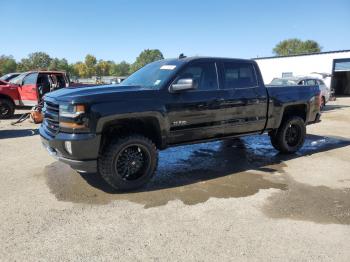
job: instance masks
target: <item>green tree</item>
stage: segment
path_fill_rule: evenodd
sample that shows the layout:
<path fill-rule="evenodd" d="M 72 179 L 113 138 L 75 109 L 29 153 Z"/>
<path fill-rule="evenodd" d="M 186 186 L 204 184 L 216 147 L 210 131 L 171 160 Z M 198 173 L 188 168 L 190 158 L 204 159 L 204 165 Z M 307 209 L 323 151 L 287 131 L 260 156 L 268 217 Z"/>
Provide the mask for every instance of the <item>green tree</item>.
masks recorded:
<path fill-rule="evenodd" d="M 136 71 L 144 66 L 149 63 L 159 60 L 164 59 L 163 54 L 157 49 L 147 49 L 143 51 L 142 51 L 135 61 L 136 62 L 132 64 L 130 69 L 130 73 L 132 73 Z"/>
<path fill-rule="evenodd" d="M 52 59 L 48 68 L 49 70 L 66 71 L 68 72 L 69 70 L 69 66 L 68 62 L 65 58 L 61 59 L 55 58 L 53 59 Z"/>
<path fill-rule="evenodd" d="M 128 76 L 130 71 L 130 64 L 124 61 L 123 61 L 118 64 L 114 64 L 112 65 L 110 70 L 111 70 L 110 74 L 116 76 Z"/>
<path fill-rule="evenodd" d="M 37 70 L 46 70 L 48 69 L 52 59 L 51 59 L 49 55 L 43 52 L 35 52 L 28 55 L 28 58 L 23 58 L 20 63 L 19 68 L 22 70 L 20 71 Z"/>
<path fill-rule="evenodd" d="M 17 68 L 17 64 L 15 60 L 12 56 L 8 56 L 2 55 L 0 57 L 0 76 L 5 74 L 15 72 Z"/>
<path fill-rule="evenodd" d="M 309 40 L 303 41 L 299 39 L 295 38 L 291 39 L 284 40 L 278 43 L 273 50 L 273 54 L 280 56 L 291 55 L 309 53 L 320 52 L 322 48 L 317 42 L 313 40 Z"/>
<path fill-rule="evenodd" d="M 110 61 L 99 60 L 99 61 L 96 66 L 96 75 L 99 76 L 107 76 L 111 73 L 110 72 L 112 62 Z"/>
<path fill-rule="evenodd" d="M 84 77 L 89 77 L 89 72 L 88 68 L 85 63 L 79 62 L 78 62 L 74 64 L 73 69 L 76 74 L 80 77 L 86 78 Z"/>
<path fill-rule="evenodd" d="M 88 70 L 88 77 L 90 77 L 96 75 L 96 68 L 97 60 L 95 56 L 88 54 L 87 56 L 86 54 L 85 60 L 85 64 Z"/>

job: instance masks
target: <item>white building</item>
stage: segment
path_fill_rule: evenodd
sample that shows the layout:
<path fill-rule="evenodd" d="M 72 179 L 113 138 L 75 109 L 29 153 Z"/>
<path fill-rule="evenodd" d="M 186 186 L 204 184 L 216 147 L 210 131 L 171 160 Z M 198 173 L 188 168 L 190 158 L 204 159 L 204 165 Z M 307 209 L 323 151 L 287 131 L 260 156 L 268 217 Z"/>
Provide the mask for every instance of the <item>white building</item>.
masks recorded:
<path fill-rule="evenodd" d="M 325 81 L 326 84 L 335 90 L 336 95 L 350 95 L 350 50 L 342 50 L 338 51 L 324 52 L 301 55 L 295 55 L 276 57 L 263 57 L 254 59 L 258 64 L 264 79 L 265 84 L 269 84 L 273 78 L 277 78 L 295 76 L 311 76 L 321 78 Z M 322 73 L 322 75 L 314 73 Z"/>

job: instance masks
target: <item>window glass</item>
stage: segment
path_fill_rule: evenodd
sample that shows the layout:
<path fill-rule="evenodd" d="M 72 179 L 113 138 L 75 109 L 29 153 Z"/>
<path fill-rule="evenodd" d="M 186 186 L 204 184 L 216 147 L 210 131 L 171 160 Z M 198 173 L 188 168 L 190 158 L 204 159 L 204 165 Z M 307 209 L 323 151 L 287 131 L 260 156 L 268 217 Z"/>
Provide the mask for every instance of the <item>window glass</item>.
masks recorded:
<path fill-rule="evenodd" d="M 317 85 L 316 81 L 314 79 L 310 79 L 306 81 L 306 85 Z"/>
<path fill-rule="evenodd" d="M 215 65 L 214 63 L 195 63 L 190 65 L 182 72 L 180 74 L 177 79 L 184 79 L 189 78 L 193 79 L 196 84 L 198 84 L 198 89 L 201 90 L 214 90 L 218 89 L 217 78 L 216 70 Z"/>
<path fill-rule="evenodd" d="M 274 78 L 269 85 L 274 85 L 278 86 L 279 85 L 289 85 L 287 86 L 296 85 L 300 85 L 303 83 L 299 82 L 297 83 L 296 81 L 288 79 L 278 78 Z"/>
<path fill-rule="evenodd" d="M 23 85 L 36 84 L 37 79 L 37 75 L 36 73 L 32 73 L 28 75 L 24 78 L 23 83 Z"/>
<path fill-rule="evenodd" d="M 147 88 L 158 89 L 172 77 L 176 72 L 178 68 L 182 65 L 183 61 L 171 60 L 161 60 L 149 64 L 140 69 L 131 75 L 122 82 L 122 86 L 141 86 Z"/>
<path fill-rule="evenodd" d="M 321 85 L 325 85 L 325 83 L 321 80 L 317 80 L 318 84 Z"/>
<path fill-rule="evenodd" d="M 252 64 L 250 63 L 224 63 L 224 85 L 226 89 L 233 88 L 237 88 L 252 87 L 257 86 L 257 81 L 254 69 Z"/>
<path fill-rule="evenodd" d="M 10 80 L 10 83 L 20 85 L 18 84 L 22 84 L 23 79 L 27 74 L 25 73 L 23 73 L 18 76 Z"/>

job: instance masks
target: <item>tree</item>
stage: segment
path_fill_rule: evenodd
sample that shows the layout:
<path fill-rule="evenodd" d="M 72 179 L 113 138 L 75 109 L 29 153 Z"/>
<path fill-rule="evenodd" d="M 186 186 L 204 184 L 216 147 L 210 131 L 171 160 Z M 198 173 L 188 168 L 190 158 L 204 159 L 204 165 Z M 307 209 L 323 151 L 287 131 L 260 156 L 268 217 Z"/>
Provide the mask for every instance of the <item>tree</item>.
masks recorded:
<path fill-rule="evenodd" d="M 17 68 L 17 64 L 15 60 L 12 56 L 8 56 L 2 55 L 0 57 L 0 76 L 5 74 L 15 72 Z"/>
<path fill-rule="evenodd" d="M 118 64 L 114 64 L 112 65 L 110 70 L 111 70 L 110 74 L 116 76 L 127 76 L 129 74 L 130 70 L 130 64 L 124 61 L 123 61 Z"/>
<path fill-rule="evenodd" d="M 75 72 L 79 75 L 78 76 L 82 77 L 86 78 L 84 77 L 89 77 L 89 72 L 88 68 L 85 63 L 79 62 L 77 62 L 73 67 Z"/>
<path fill-rule="evenodd" d="M 99 61 L 96 66 L 96 75 L 99 76 L 108 76 L 110 74 L 110 70 L 112 62 L 110 61 L 99 60 Z"/>
<path fill-rule="evenodd" d="M 52 59 L 48 68 L 50 70 L 64 71 L 68 71 L 69 70 L 69 66 L 68 62 L 65 58 L 61 59 L 55 58 L 53 59 Z"/>
<path fill-rule="evenodd" d="M 313 40 L 309 40 L 303 41 L 299 39 L 295 38 L 294 39 L 290 39 L 284 40 L 278 43 L 273 50 L 273 54 L 281 56 L 289 55 L 302 54 L 309 53 L 320 52 L 322 48 L 317 42 Z"/>
<path fill-rule="evenodd" d="M 159 60 L 164 59 L 163 54 L 157 49 L 147 49 L 143 51 L 142 51 L 135 61 L 136 62 L 132 64 L 130 69 L 130 73 L 132 73 L 136 71 L 144 66 L 149 63 Z"/>
<path fill-rule="evenodd" d="M 52 59 L 51 59 L 49 55 L 43 52 L 36 52 L 28 55 L 28 58 L 24 58 L 22 59 L 20 64 L 19 67 L 21 70 L 22 71 L 37 70 L 46 70 L 48 69 Z"/>
<path fill-rule="evenodd" d="M 87 68 L 88 72 L 88 77 L 90 77 L 94 75 L 96 75 L 96 68 L 97 60 L 95 56 L 88 54 L 87 56 L 86 54 L 85 60 L 85 64 Z"/>

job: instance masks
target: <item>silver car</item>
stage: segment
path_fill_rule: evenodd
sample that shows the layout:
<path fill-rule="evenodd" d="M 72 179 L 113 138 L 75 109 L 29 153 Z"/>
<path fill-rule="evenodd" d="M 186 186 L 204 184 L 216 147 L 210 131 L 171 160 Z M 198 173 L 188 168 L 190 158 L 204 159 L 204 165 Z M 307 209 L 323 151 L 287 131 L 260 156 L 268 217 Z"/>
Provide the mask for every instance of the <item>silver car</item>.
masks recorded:
<path fill-rule="evenodd" d="M 330 99 L 331 91 L 329 87 L 325 84 L 323 80 L 316 78 L 309 77 L 305 76 L 306 77 L 298 77 L 278 78 L 274 78 L 269 85 L 304 85 L 319 86 L 321 92 L 322 98 L 322 107 L 324 107 L 329 100 Z"/>

